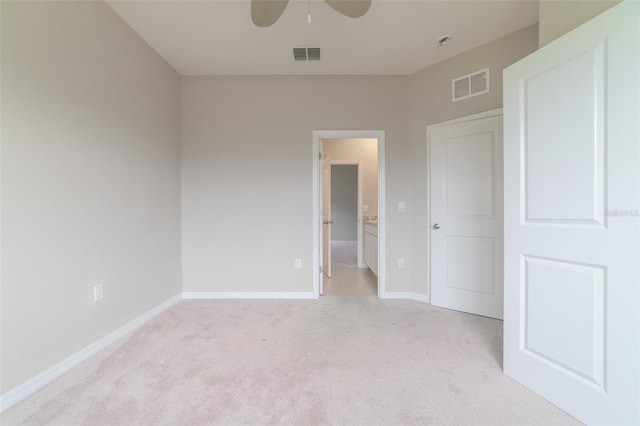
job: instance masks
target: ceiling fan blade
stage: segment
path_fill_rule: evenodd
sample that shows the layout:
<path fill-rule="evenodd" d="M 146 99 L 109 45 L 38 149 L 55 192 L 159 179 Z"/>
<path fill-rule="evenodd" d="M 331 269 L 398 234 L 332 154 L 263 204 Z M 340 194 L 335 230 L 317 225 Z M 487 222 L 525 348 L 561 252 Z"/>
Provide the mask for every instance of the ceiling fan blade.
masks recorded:
<path fill-rule="evenodd" d="M 372 0 L 325 0 L 327 4 L 340 13 L 346 16 L 353 18 L 357 18 L 363 16 L 369 9 L 371 5 Z"/>
<path fill-rule="evenodd" d="M 267 27 L 274 24 L 282 14 L 288 4 L 289 0 L 251 0 L 251 14 L 253 23 L 259 27 Z"/>

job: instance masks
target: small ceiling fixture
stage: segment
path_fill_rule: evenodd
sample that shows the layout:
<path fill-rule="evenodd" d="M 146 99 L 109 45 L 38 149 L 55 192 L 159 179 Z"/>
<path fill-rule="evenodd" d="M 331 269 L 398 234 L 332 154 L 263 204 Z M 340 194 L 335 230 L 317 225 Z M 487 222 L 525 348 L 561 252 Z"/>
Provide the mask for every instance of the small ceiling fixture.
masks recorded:
<path fill-rule="evenodd" d="M 441 37 L 437 40 L 438 45 L 439 43 L 440 47 L 442 47 L 450 42 L 452 36 L 446 35 Z"/>

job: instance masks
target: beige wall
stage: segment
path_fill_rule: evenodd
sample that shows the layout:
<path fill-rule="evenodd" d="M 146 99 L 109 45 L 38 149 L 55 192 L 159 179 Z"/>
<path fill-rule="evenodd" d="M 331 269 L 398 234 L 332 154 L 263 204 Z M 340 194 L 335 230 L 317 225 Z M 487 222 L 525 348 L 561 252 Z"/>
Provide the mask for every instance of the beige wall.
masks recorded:
<path fill-rule="evenodd" d="M 409 197 L 406 155 L 407 77 L 267 76 L 263 77 L 182 77 L 182 127 L 183 281 L 185 291 L 218 292 L 312 292 L 312 161 L 312 130 L 386 130 L 387 190 L 387 259 L 404 255 L 409 245 L 408 224 L 391 206 Z M 388 289 L 399 291 L 409 288 L 405 270 L 389 268 L 387 275 Z M 299 271 L 293 268 L 295 258 L 301 258 L 303 266 Z"/>
<path fill-rule="evenodd" d="M 427 232 L 430 225 L 426 222 L 427 208 L 427 176 L 426 129 L 428 125 L 466 116 L 472 114 L 502 107 L 502 70 L 537 49 L 538 38 L 537 25 L 533 25 L 462 54 L 432 66 L 409 77 L 408 85 L 409 93 L 408 97 L 409 109 L 408 113 L 409 145 L 406 153 L 410 174 L 412 198 L 411 221 L 411 259 L 407 265 L 411 273 L 411 291 L 421 294 L 427 294 L 428 255 L 427 250 Z M 451 79 L 485 68 L 490 68 L 490 92 L 455 102 L 451 98 Z"/>
<path fill-rule="evenodd" d="M 1 365 L 1 390 L 2 394 L 180 292 L 179 76 L 103 2 L 2 2 L 2 74 L 1 79 L 2 142 Z M 92 298 L 92 284 L 100 280 L 105 282 L 105 299 L 96 305 Z"/>
<path fill-rule="evenodd" d="M 622 0 L 541 0 L 539 4 L 539 48 L 547 44 L 570 31 L 608 9 Z"/>
<path fill-rule="evenodd" d="M 362 213 L 366 216 L 377 216 L 378 208 L 378 170 L 377 139 L 323 139 L 323 152 L 324 156 L 323 167 L 328 167 L 331 160 L 360 160 L 362 163 L 363 185 L 362 204 L 368 206 L 368 213 Z"/>

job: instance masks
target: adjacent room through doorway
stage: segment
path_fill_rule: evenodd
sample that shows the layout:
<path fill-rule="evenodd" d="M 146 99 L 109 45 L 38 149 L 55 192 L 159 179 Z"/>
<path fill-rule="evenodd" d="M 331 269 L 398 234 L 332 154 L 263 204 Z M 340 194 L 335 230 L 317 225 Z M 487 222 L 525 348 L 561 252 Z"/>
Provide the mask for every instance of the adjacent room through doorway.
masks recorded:
<path fill-rule="evenodd" d="M 354 296 L 376 296 L 378 292 L 378 245 L 377 230 L 378 208 L 378 170 L 377 139 L 369 138 L 353 138 L 349 139 L 322 139 L 322 177 L 321 181 L 322 207 L 323 295 Z"/>
<path fill-rule="evenodd" d="M 332 267 L 357 267 L 357 254 L 358 200 L 358 164 L 330 164 L 330 199 L 331 237 L 331 241 Z"/>

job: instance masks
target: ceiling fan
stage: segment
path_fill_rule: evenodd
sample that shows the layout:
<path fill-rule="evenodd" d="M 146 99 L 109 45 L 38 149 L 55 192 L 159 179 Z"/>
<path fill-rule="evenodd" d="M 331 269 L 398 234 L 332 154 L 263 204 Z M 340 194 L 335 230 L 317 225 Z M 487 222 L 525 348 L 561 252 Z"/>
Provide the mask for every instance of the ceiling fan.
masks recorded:
<path fill-rule="evenodd" d="M 290 0 L 251 0 L 251 14 L 253 22 L 257 27 L 267 27 L 272 25 L 277 21 L 284 11 Z M 362 16 L 369 10 L 372 0 L 324 0 L 328 5 L 338 12 L 346 16 L 353 18 L 357 18 Z"/>

